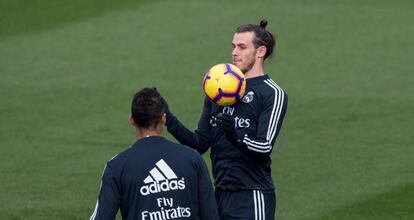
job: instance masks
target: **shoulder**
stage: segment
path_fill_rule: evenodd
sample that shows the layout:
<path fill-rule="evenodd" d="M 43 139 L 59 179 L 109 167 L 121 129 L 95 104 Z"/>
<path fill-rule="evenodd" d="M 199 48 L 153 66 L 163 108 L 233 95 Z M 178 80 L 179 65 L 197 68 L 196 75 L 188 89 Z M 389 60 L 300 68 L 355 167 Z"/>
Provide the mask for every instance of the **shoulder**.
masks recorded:
<path fill-rule="evenodd" d="M 280 101 L 284 102 L 286 100 L 287 102 L 287 95 L 286 91 L 279 86 L 274 80 L 270 78 L 267 78 L 262 81 L 260 88 L 260 93 L 261 97 L 264 102 L 272 103 L 276 101 Z"/>
<path fill-rule="evenodd" d="M 170 153 L 179 153 L 180 155 L 197 156 L 198 152 L 192 148 L 189 147 L 172 141 L 165 138 L 163 138 L 161 143 L 164 147 L 162 148 L 166 150 Z"/>
<path fill-rule="evenodd" d="M 186 156 L 190 158 L 193 158 L 197 160 L 202 158 L 201 154 L 196 150 L 187 146 L 179 144 L 177 144 L 177 148 L 181 151 L 182 155 Z"/>
<path fill-rule="evenodd" d="M 107 165 L 111 167 L 117 166 L 118 165 L 127 158 L 131 155 L 131 151 L 132 151 L 131 145 L 124 150 L 117 154 L 113 156 L 107 161 Z"/>
<path fill-rule="evenodd" d="M 269 78 L 263 80 L 262 87 L 263 91 L 273 94 L 276 93 L 286 93 L 273 79 Z"/>
<path fill-rule="evenodd" d="M 174 147 L 177 155 L 180 155 L 180 158 L 187 161 L 187 162 L 199 164 L 200 162 L 204 162 L 204 161 L 200 153 L 196 150 L 187 146 L 181 144 L 175 143 L 174 143 L 170 141 L 172 145 L 176 145 Z"/>

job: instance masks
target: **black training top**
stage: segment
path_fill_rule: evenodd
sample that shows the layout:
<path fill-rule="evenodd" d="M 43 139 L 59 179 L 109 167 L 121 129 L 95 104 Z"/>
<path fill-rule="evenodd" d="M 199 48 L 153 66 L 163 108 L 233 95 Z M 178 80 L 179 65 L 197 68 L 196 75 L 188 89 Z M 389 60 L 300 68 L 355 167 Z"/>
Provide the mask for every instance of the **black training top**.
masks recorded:
<path fill-rule="evenodd" d="M 270 155 L 272 151 L 286 112 L 288 100 L 287 94 L 267 75 L 246 79 L 246 88 L 244 96 L 240 101 L 233 106 L 229 107 L 221 107 L 206 98 L 204 102 L 203 111 L 199 121 L 198 126 L 194 133 L 185 128 L 175 117 L 173 124 L 168 126 L 168 131 L 179 141 L 183 144 L 191 147 L 202 153 L 206 152 L 211 146 L 211 158 L 213 166 L 213 175 L 215 179 L 215 185 L 217 190 L 249 190 L 253 189 L 264 190 L 274 190 L 274 187 L 271 175 L 271 159 Z M 234 145 L 228 141 L 224 133 L 215 125 L 215 117 L 219 112 L 227 113 L 233 116 L 236 128 L 239 134 L 238 140 L 238 144 Z"/>
<path fill-rule="evenodd" d="M 218 219 L 218 213 L 212 185 L 209 177 L 207 168 L 200 154 L 193 149 L 171 142 L 160 136 L 153 136 L 139 140 L 128 149 L 108 161 L 104 170 L 99 196 L 96 207 L 90 219 L 115 219 L 119 207 L 123 219 L 161 220 L 166 219 L 203 219 L 207 220 Z"/>

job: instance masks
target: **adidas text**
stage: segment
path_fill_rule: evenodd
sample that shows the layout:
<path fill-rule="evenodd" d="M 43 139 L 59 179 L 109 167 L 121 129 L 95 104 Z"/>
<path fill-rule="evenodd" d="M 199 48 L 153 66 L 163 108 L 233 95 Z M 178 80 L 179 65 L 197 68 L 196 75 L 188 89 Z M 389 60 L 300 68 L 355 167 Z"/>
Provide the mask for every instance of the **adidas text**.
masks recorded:
<path fill-rule="evenodd" d="M 179 179 L 181 180 L 176 179 L 172 180 L 167 180 L 156 182 L 150 183 L 152 184 L 142 186 L 140 189 L 140 193 L 144 196 L 161 192 L 165 192 L 173 190 L 181 190 L 185 189 L 185 183 L 184 178 Z"/>

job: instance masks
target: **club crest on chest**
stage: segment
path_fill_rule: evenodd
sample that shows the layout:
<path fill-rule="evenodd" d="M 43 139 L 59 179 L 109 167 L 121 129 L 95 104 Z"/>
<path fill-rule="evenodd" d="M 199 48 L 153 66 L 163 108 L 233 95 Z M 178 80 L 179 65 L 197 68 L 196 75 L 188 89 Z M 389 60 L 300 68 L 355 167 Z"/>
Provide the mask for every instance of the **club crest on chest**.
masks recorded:
<path fill-rule="evenodd" d="M 252 102 L 254 97 L 254 93 L 253 91 L 249 91 L 242 99 L 242 100 L 244 103 L 248 103 Z"/>

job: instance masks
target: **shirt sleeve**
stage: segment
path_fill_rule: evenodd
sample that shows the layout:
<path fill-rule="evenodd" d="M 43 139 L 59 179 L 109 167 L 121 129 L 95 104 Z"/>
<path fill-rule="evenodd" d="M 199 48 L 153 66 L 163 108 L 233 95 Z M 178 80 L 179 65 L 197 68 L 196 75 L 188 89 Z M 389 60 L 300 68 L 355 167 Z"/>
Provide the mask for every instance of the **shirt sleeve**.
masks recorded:
<path fill-rule="evenodd" d="M 167 127 L 168 131 L 182 144 L 192 148 L 196 150 L 201 154 L 205 153 L 208 149 L 210 145 L 209 137 L 211 128 L 210 121 L 211 104 L 209 100 L 205 98 L 203 109 L 197 128 L 194 133 L 187 128 L 176 118 L 173 119 L 173 123 Z"/>
<path fill-rule="evenodd" d="M 199 165 L 200 169 L 198 178 L 199 178 L 198 182 L 199 182 L 198 194 L 199 202 L 199 216 L 201 220 L 219 220 L 218 210 L 216 201 L 213 188 L 206 164 L 205 163 L 201 156 L 199 158 Z"/>
<path fill-rule="evenodd" d="M 258 121 L 257 128 L 255 133 L 238 134 L 237 141 L 238 142 L 237 147 L 243 152 L 249 155 L 261 158 L 269 156 L 271 152 L 277 136 L 278 136 L 287 109 L 288 99 L 287 94 L 283 90 L 278 87 L 274 87 L 274 95 L 267 97 L 264 101 L 264 105 L 263 110 L 260 114 Z"/>
<path fill-rule="evenodd" d="M 116 180 L 112 173 L 110 166 L 107 164 L 104 169 L 100 190 L 99 196 L 96 204 L 95 209 L 90 218 L 90 220 L 113 220 L 116 218 L 116 214 L 119 208 L 120 200 L 120 195 L 118 187 L 116 183 Z"/>

